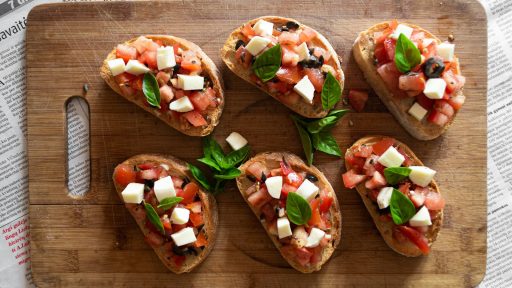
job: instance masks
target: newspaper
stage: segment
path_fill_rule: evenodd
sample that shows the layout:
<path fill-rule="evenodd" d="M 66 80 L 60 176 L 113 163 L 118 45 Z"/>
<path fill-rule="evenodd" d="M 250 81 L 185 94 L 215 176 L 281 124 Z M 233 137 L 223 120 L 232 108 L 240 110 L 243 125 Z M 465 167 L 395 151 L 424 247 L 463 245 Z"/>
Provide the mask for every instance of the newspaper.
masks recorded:
<path fill-rule="evenodd" d="M 40 4 L 60 1 L 54 0 L 8 0 L 0 4 L 0 196 L 0 287 L 33 287 L 30 270 L 29 240 L 26 141 L 24 40 L 26 25 L 26 18 L 31 8 Z M 507 145 L 512 137 L 512 99 L 507 92 L 512 89 L 512 44 L 505 35 L 512 35 L 512 0 L 481 0 L 488 14 L 488 33 L 489 37 L 488 54 L 488 248 L 487 271 L 485 278 L 479 287 L 508 287 L 512 281 L 512 243 L 510 239 L 512 232 L 512 166 L 512 153 Z M 67 103 L 69 178 L 68 187 L 71 195 L 80 195 L 87 191 L 89 186 L 88 110 L 85 103 L 74 99 Z"/>

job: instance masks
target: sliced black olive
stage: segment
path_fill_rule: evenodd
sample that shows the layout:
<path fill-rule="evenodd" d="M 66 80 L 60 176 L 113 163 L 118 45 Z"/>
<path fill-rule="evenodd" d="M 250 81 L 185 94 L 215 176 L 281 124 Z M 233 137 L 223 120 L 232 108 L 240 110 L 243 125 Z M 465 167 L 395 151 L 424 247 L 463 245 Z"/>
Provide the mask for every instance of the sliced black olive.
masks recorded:
<path fill-rule="evenodd" d="M 299 28 L 299 24 L 295 22 L 291 21 L 290 21 L 286 23 L 286 27 L 290 30 L 295 30 Z"/>
<path fill-rule="evenodd" d="M 318 178 L 314 175 L 308 173 L 305 178 L 310 181 L 313 182 L 317 182 L 318 180 Z"/>
<path fill-rule="evenodd" d="M 198 253 L 194 247 L 188 247 L 187 251 L 186 252 L 186 253 L 192 255 L 190 254 L 194 254 L 196 257 L 198 254 Z"/>
<path fill-rule="evenodd" d="M 313 55 L 314 51 L 314 48 L 310 48 L 309 50 L 309 54 L 312 55 Z"/>
<path fill-rule="evenodd" d="M 239 50 L 237 49 L 241 46 L 244 46 L 245 48 L 245 42 L 243 40 L 239 40 L 236 42 L 235 49 L 235 50 Z"/>
<path fill-rule="evenodd" d="M 181 64 L 176 64 L 173 68 L 172 78 L 176 78 L 179 70 L 181 66 L 179 65 Z"/>
<path fill-rule="evenodd" d="M 189 183 L 190 183 L 190 179 L 187 177 L 185 177 L 183 182 L 181 186 L 181 187 L 183 190 L 185 186 Z"/>
<path fill-rule="evenodd" d="M 188 250 L 185 246 L 185 248 L 181 248 L 176 245 L 173 245 L 172 249 L 174 254 L 181 256 L 185 256 L 186 252 L 186 248 Z"/>
<path fill-rule="evenodd" d="M 267 178 L 265 174 L 262 172 L 261 178 L 261 182 L 265 183 L 263 182 L 265 182 Z"/>
<path fill-rule="evenodd" d="M 257 180 L 254 176 L 249 174 L 248 176 L 247 174 L 247 178 L 251 181 L 254 182 L 258 181 Z"/>
<path fill-rule="evenodd" d="M 289 30 L 289 28 L 285 26 L 280 26 L 282 27 L 277 27 L 276 30 L 280 32 L 290 31 Z"/>
<path fill-rule="evenodd" d="M 423 71 L 426 77 L 429 78 L 439 78 L 444 70 L 445 66 L 442 60 L 442 59 L 434 57 L 429 57 L 425 62 L 423 66 Z"/>
<path fill-rule="evenodd" d="M 153 188 L 154 184 L 154 181 L 152 180 L 144 180 L 144 184 L 150 188 Z"/>
<path fill-rule="evenodd" d="M 315 57 L 317 56 L 311 55 L 309 59 L 307 60 L 300 61 L 299 64 L 300 65 L 304 68 L 319 68 L 323 65 L 324 61 L 323 56 L 320 56 L 320 58 Z"/>
<path fill-rule="evenodd" d="M 390 213 L 390 207 L 389 207 L 382 209 L 378 209 L 379 214 L 381 215 L 385 215 Z"/>

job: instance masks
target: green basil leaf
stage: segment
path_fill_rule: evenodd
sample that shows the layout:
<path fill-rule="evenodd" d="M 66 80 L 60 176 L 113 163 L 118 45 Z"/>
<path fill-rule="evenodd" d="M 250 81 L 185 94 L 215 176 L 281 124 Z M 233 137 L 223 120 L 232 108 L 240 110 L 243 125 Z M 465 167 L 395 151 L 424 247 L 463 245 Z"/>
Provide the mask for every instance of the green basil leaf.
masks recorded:
<path fill-rule="evenodd" d="M 400 72 L 405 73 L 409 72 L 413 68 L 421 63 L 421 54 L 419 50 L 412 41 L 408 39 L 405 35 L 401 33 L 396 43 L 395 58 L 395 62 L 396 66 Z"/>
<path fill-rule="evenodd" d="M 297 225 L 303 225 L 307 223 L 311 218 L 312 212 L 311 208 L 308 202 L 301 196 L 294 192 L 290 192 L 287 197 L 286 206 L 286 210 L 288 218 L 291 222 Z"/>
<path fill-rule="evenodd" d="M 277 44 L 266 51 L 256 58 L 252 66 L 252 68 L 257 77 L 261 79 L 264 83 L 274 78 L 281 65 L 281 58 L 282 52 L 280 44 Z"/>
<path fill-rule="evenodd" d="M 342 156 L 342 153 L 336 141 L 336 140 L 329 131 L 323 131 L 319 133 L 312 134 L 312 140 L 314 148 L 320 151 L 330 155 L 338 156 Z"/>
<path fill-rule="evenodd" d="M 206 177 L 200 169 L 194 165 L 188 164 L 188 167 L 192 174 L 195 179 L 208 191 L 212 190 L 211 189 L 211 186 L 208 181 Z"/>
<path fill-rule="evenodd" d="M 326 117 L 316 120 L 312 122 L 308 123 L 306 127 L 309 132 L 313 134 L 315 133 L 319 133 L 321 131 L 325 128 L 329 128 L 335 125 L 339 119 L 335 116 L 326 116 Z"/>
<path fill-rule="evenodd" d="M 148 72 L 147 74 L 146 72 L 143 78 L 142 89 L 148 103 L 152 106 L 159 108 L 161 108 L 160 103 L 160 94 L 158 82 L 153 74 Z"/>
<path fill-rule="evenodd" d="M 221 174 L 215 174 L 214 177 L 215 179 L 224 180 L 229 180 L 234 179 L 241 175 L 241 171 L 239 169 L 235 168 L 231 168 L 227 170 L 226 170 Z"/>
<path fill-rule="evenodd" d="M 222 162 L 223 164 L 225 155 L 220 145 L 210 136 L 204 138 L 203 147 L 203 151 L 206 158 L 208 158 L 212 159 L 217 163 L 219 167 L 222 167 Z"/>
<path fill-rule="evenodd" d="M 328 110 L 332 109 L 341 98 L 341 86 L 337 79 L 329 72 L 328 72 L 322 88 L 321 94 L 322 106 L 324 110 Z"/>
<path fill-rule="evenodd" d="M 294 118 L 294 122 L 298 130 L 303 148 L 307 161 L 308 165 L 311 166 L 313 161 L 313 149 L 310 136 L 306 129 L 297 121 L 296 122 Z"/>
<path fill-rule="evenodd" d="M 415 207 L 411 200 L 405 195 L 396 189 L 393 190 L 390 202 L 390 209 L 392 218 L 394 223 L 398 225 L 403 224 L 407 222 L 415 215 L 416 211 Z"/>
<path fill-rule="evenodd" d="M 161 200 L 160 203 L 157 207 L 162 209 L 167 210 L 174 206 L 175 205 L 181 202 L 184 198 L 180 197 L 168 197 Z"/>
<path fill-rule="evenodd" d="M 384 175 L 388 184 L 392 185 L 396 185 L 397 184 L 401 181 L 407 178 L 411 172 L 411 169 L 407 167 L 390 167 L 384 169 Z"/>
<path fill-rule="evenodd" d="M 246 159 L 250 151 L 250 147 L 251 146 L 247 145 L 237 150 L 231 152 L 227 155 L 224 157 L 224 161 L 220 164 L 223 169 L 229 169 L 234 167 Z"/>
<path fill-rule="evenodd" d="M 204 157 L 205 158 L 200 158 L 196 160 L 202 163 L 219 172 L 221 171 L 221 169 L 217 163 L 216 162 L 216 161 L 210 158 Z"/>
<path fill-rule="evenodd" d="M 328 114 L 327 116 L 334 116 L 338 118 L 339 119 L 345 115 L 346 113 L 350 111 L 351 110 L 345 109 L 342 109 L 338 110 L 331 110 Z"/>
<path fill-rule="evenodd" d="M 147 216 L 150 222 L 163 234 L 165 234 L 164 228 L 159 216 L 151 204 L 144 202 L 146 213 Z"/>

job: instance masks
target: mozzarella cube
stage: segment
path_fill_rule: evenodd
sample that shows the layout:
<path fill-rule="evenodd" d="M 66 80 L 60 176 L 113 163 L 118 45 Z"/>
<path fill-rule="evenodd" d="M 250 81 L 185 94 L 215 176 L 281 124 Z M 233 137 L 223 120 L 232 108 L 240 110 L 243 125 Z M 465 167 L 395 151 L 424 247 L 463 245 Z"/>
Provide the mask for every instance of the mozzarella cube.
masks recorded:
<path fill-rule="evenodd" d="M 392 146 L 390 146 L 378 159 L 377 161 L 381 164 L 386 167 L 400 167 L 403 162 L 405 161 L 405 157 Z"/>
<path fill-rule="evenodd" d="M 254 24 L 253 29 L 257 35 L 264 36 L 269 36 L 273 34 L 273 28 L 274 24 L 270 22 L 268 22 L 262 19 L 260 19 Z"/>
<path fill-rule="evenodd" d="M 281 239 L 292 235 L 291 227 L 288 218 L 284 217 L 280 218 L 279 217 L 277 221 L 277 225 L 278 235 L 279 239 Z"/>
<path fill-rule="evenodd" d="M 296 192 L 297 194 L 301 196 L 309 202 L 313 199 L 315 198 L 319 191 L 319 188 L 314 184 L 307 179 L 305 179 L 301 185 L 299 187 Z"/>
<path fill-rule="evenodd" d="M 188 75 L 178 74 L 178 85 L 181 89 L 186 90 L 202 90 L 204 86 L 204 77 L 195 75 Z"/>
<path fill-rule="evenodd" d="M 159 70 L 165 69 L 166 68 L 170 68 L 176 66 L 176 64 L 174 52 L 174 48 L 171 46 L 167 46 L 165 47 L 161 47 L 157 48 L 157 65 Z"/>
<path fill-rule="evenodd" d="M 428 186 L 436 173 L 436 171 L 427 167 L 423 166 L 408 166 L 411 170 L 409 177 L 412 182 L 417 185 L 424 187 Z"/>
<path fill-rule="evenodd" d="M 276 199 L 280 199 L 281 192 L 283 184 L 283 177 L 281 176 L 273 176 L 275 177 L 270 177 L 265 180 L 265 184 L 267 188 L 268 192 L 272 197 Z"/>
<path fill-rule="evenodd" d="M 238 150 L 242 148 L 248 144 L 248 141 L 240 134 L 236 132 L 232 132 L 226 139 L 227 143 L 230 145 L 233 150 Z"/>
<path fill-rule="evenodd" d="M 388 207 L 389 207 L 391 198 L 393 191 L 393 187 L 385 187 L 381 189 L 377 197 L 377 203 L 379 207 L 379 209 L 384 209 Z"/>
<path fill-rule="evenodd" d="M 118 59 L 109 60 L 107 63 L 108 66 L 113 76 L 116 76 L 125 72 L 125 63 L 123 59 L 121 58 L 116 58 Z"/>
<path fill-rule="evenodd" d="M 167 176 L 165 177 L 160 179 L 154 182 L 153 190 L 158 201 L 161 202 L 163 199 L 176 196 L 176 194 L 171 176 Z"/>
<path fill-rule="evenodd" d="M 280 208 L 278 212 L 278 217 L 284 217 L 285 215 L 285 209 L 284 208 Z"/>
<path fill-rule="evenodd" d="M 437 46 L 437 53 L 444 61 L 451 62 L 454 58 L 454 52 L 455 44 L 449 43 L 442 43 Z"/>
<path fill-rule="evenodd" d="M 175 207 L 173 210 L 171 217 L 171 222 L 174 224 L 183 225 L 181 224 L 186 224 L 189 220 L 190 212 L 189 210 L 185 208 Z"/>
<path fill-rule="evenodd" d="M 146 73 L 150 71 L 150 69 L 143 64 L 137 60 L 129 60 L 125 67 L 125 72 L 126 72 L 133 75 L 138 75 Z"/>
<path fill-rule="evenodd" d="M 271 41 L 269 39 L 258 36 L 254 36 L 245 47 L 248 52 L 254 56 L 258 55 Z"/>
<path fill-rule="evenodd" d="M 169 105 L 169 109 L 174 111 L 181 112 L 188 112 L 194 110 L 194 106 L 193 105 L 189 99 L 188 96 L 185 96 L 181 98 L 171 102 Z"/>
<path fill-rule="evenodd" d="M 171 237 L 177 246 L 181 246 L 192 243 L 196 241 L 196 237 L 194 233 L 194 231 L 192 227 L 188 227 L 183 229 L 182 229 L 178 232 L 171 235 Z"/>
<path fill-rule="evenodd" d="M 435 42 L 435 40 L 431 38 L 424 38 L 422 41 L 422 45 L 423 47 L 427 47 L 431 45 L 431 44 Z"/>
<path fill-rule="evenodd" d="M 442 78 L 431 78 L 427 80 L 423 93 L 429 98 L 432 99 L 442 99 L 444 95 L 446 87 L 446 83 L 444 79 Z"/>
<path fill-rule="evenodd" d="M 414 29 L 404 24 L 399 24 L 395 30 L 390 36 L 391 36 L 391 38 L 395 39 L 395 40 L 399 38 L 400 34 L 405 34 L 403 35 L 410 39 L 411 36 Z"/>
<path fill-rule="evenodd" d="M 299 56 L 299 62 L 304 60 L 308 60 L 310 58 L 309 49 L 306 43 L 307 42 L 304 42 L 296 48 L 296 51 Z"/>
<path fill-rule="evenodd" d="M 123 201 L 126 203 L 138 204 L 142 202 L 144 198 L 144 184 L 138 183 L 129 183 L 122 192 Z"/>
<path fill-rule="evenodd" d="M 419 104 L 416 101 L 407 112 L 419 121 L 421 121 L 425 116 L 428 112 L 428 111 Z"/>
<path fill-rule="evenodd" d="M 306 74 L 294 87 L 294 91 L 296 92 L 304 98 L 304 100 L 310 104 L 313 104 L 313 101 L 315 89 L 313 85 L 309 79 L 307 75 Z"/>
<path fill-rule="evenodd" d="M 317 228 L 312 228 L 312 229 L 307 239 L 307 245 L 306 243 L 305 247 L 311 248 L 315 247 L 319 245 L 321 240 L 324 238 L 325 234 L 325 232 L 324 231 Z"/>
<path fill-rule="evenodd" d="M 410 226 L 415 227 L 429 226 L 432 225 L 430 214 L 428 210 L 424 205 L 409 221 Z"/>

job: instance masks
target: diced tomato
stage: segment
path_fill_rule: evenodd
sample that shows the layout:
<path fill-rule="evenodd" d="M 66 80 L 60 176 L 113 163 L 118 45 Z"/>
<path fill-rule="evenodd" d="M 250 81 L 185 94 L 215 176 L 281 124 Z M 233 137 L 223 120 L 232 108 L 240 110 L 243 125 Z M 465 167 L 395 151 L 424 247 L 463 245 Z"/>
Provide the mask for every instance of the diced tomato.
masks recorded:
<path fill-rule="evenodd" d="M 193 60 L 189 61 L 183 60 L 180 65 L 180 67 L 189 71 L 198 71 L 202 69 L 201 67 L 201 63 L 197 60 Z"/>
<path fill-rule="evenodd" d="M 137 76 L 124 72 L 120 74 L 114 77 L 114 78 L 118 84 L 125 84 L 130 82 L 134 80 Z"/>
<path fill-rule="evenodd" d="M 277 71 L 276 76 L 280 81 L 290 84 L 295 84 L 301 80 L 303 76 L 301 72 L 301 70 L 299 66 L 293 66 L 291 67 L 287 66 L 283 66 Z"/>
<path fill-rule="evenodd" d="M 387 39 L 390 34 L 395 30 L 398 25 L 398 24 L 397 20 L 393 20 L 389 22 L 388 26 L 383 32 L 379 32 L 379 36 L 375 35 L 374 38 L 375 36 L 375 42 L 378 44 L 378 43 L 382 43 L 385 39 Z M 378 33 L 374 33 L 376 34 Z"/>
<path fill-rule="evenodd" d="M 173 232 L 177 232 L 185 228 L 187 228 L 187 224 L 172 224 L 172 230 Z"/>
<path fill-rule="evenodd" d="M 461 108 L 465 101 L 465 96 L 463 95 L 457 95 L 459 96 L 450 97 L 452 98 L 448 99 L 448 103 L 455 109 L 453 110 L 458 110 Z"/>
<path fill-rule="evenodd" d="M 371 155 L 371 156 L 367 158 L 363 167 L 363 170 L 367 176 L 373 176 L 374 172 L 376 171 L 375 166 L 376 162 L 377 164 L 378 156 L 374 155 Z"/>
<path fill-rule="evenodd" d="M 320 200 L 319 211 L 322 213 L 328 212 L 330 209 L 332 205 L 333 201 L 333 197 L 328 194 L 327 190 L 323 189 L 320 192 Z"/>
<path fill-rule="evenodd" d="M 422 40 L 422 46 L 421 44 L 422 49 L 421 52 L 425 59 L 427 59 L 436 56 L 437 52 L 437 42 L 434 40 L 427 40 L 432 38 L 426 38 Z"/>
<path fill-rule="evenodd" d="M 199 186 L 195 183 L 193 182 L 191 182 L 187 184 L 181 192 L 182 193 L 177 193 L 177 196 L 184 198 L 181 203 L 182 204 L 188 204 L 193 202 L 196 195 L 199 190 Z"/>
<path fill-rule="evenodd" d="M 368 145 L 362 144 L 364 145 L 361 145 L 352 149 L 352 153 L 357 157 L 361 157 L 366 158 L 372 155 L 373 149 L 373 147 Z"/>
<path fill-rule="evenodd" d="M 374 153 L 379 156 L 381 155 L 390 147 L 395 143 L 395 139 L 391 138 L 383 138 L 383 139 L 376 143 L 372 145 L 373 150 L 373 154 Z"/>
<path fill-rule="evenodd" d="M 453 116 L 454 112 L 454 110 L 452 106 L 445 100 L 436 100 L 434 105 L 434 109 L 450 118 Z"/>
<path fill-rule="evenodd" d="M 202 209 L 202 205 L 201 201 L 195 201 L 197 202 L 193 202 L 187 205 L 186 206 L 187 209 L 191 210 L 191 212 L 196 213 L 201 213 Z"/>
<path fill-rule="evenodd" d="M 142 170 L 145 170 L 155 168 L 160 165 L 156 164 L 158 163 L 149 162 L 145 162 L 141 164 L 138 164 L 137 167 Z"/>
<path fill-rule="evenodd" d="M 307 27 L 303 29 L 299 36 L 300 42 L 308 42 L 315 38 L 317 36 L 315 31 L 312 29 L 308 27 Z"/>
<path fill-rule="evenodd" d="M 370 198 L 373 202 L 377 202 L 377 198 L 380 192 L 380 189 L 373 189 L 371 190 L 367 190 L 368 192 L 367 191 L 368 195 L 367 193 L 368 198 Z"/>
<path fill-rule="evenodd" d="M 282 51 L 282 65 L 289 66 L 295 66 L 297 65 L 299 60 L 299 56 L 295 51 L 294 49 L 288 46 L 284 45 L 282 47 L 281 45 Z"/>
<path fill-rule="evenodd" d="M 163 71 L 159 71 L 156 76 L 157 82 L 158 82 L 160 86 L 165 85 L 169 82 L 171 76 L 170 73 L 165 72 Z"/>
<path fill-rule="evenodd" d="M 269 175 L 269 171 L 267 167 L 263 164 L 260 162 L 254 162 L 247 168 L 247 172 L 251 174 L 259 180 L 261 180 L 263 174 L 264 175 L 266 176 Z"/>
<path fill-rule="evenodd" d="M 132 183 L 136 181 L 136 173 L 133 168 L 133 166 L 124 164 L 119 164 L 119 165 L 115 167 L 114 174 L 114 178 L 116 183 L 122 186 L 126 186 L 130 183 Z"/>
<path fill-rule="evenodd" d="M 152 180 L 157 179 L 160 172 L 157 168 L 152 168 L 150 169 L 142 170 L 138 172 L 137 173 L 137 177 L 141 179 L 148 180 Z"/>
<path fill-rule="evenodd" d="M 194 246 L 197 247 L 197 248 L 206 246 L 208 243 L 208 242 L 205 236 L 204 232 L 202 232 L 198 234 L 195 243 L 194 241 Z"/>
<path fill-rule="evenodd" d="M 351 189 L 353 188 L 357 185 L 362 182 L 366 179 L 366 175 L 358 175 L 354 169 L 351 169 L 342 175 L 342 177 L 345 187 Z"/>
<path fill-rule="evenodd" d="M 235 56 L 235 57 L 244 67 L 245 68 L 249 68 L 251 64 L 252 60 L 252 54 L 247 51 L 244 46 L 240 46 L 237 50 Z"/>
<path fill-rule="evenodd" d="M 423 193 L 423 189 L 422 187 L 418 187 L 413 191 L 411 191 L 409 197 L 411 201 L 414 205 L 417 208 L 421 207 L 424 204 L 425 200 L 425 194 Z"/>
<path fill-rule="evenodd" d="M 360 157 L 356 157 L 351 151 L 348 151 L 345 155 L 345 159 L 348 164 L 354 169 L 357 171 L 362 171 L 363 168 L 365 163 L 365 159 Z"/>
<path fill-rule="evenodd" d="M 193 110 L 182 114 L 183 117 L 191 124 L 195 127 L 198 127 L 203 126 L 208 124 L 204 117 L 198 112 Z"/>
<path fill-rule="evenodd" d="M 209 99 L 208 94 L 202 91 L 196 91 L 192 92 L 189 98 L 192 103 L 194 107 L 200 111 L 203 111 L 207 109 L 210 105 L 210 100 L 212 99 Z"/>
<path fill-rule="evenodd" d="M 290 164 L 283 162 L 285 161 L 280 161 L 280 168 L 282 175 L 286 176 L 295 171 L 288 165 Z"/>
<path fill-rule="evenodd" d="M 281 81 L 273 82 L 275 81 L 269 81 L 267 82 L 266 82 L 268 89 L 270 93 L 276 93 L 278 92 L 282 94 L 282 98 L 286 98 L 288 96 L 284 94 L 292 89 L 292 87 L 291 85 Z"/>
<path fill-rule="evenodd" d="M 427 239 L 425 236 L 416 230 L 412 228 L 407 226 L 399 225 L 398 228 L 403 235 L 416 245 L 422 252 L 425 255 L 429 254 L 430 250 Z"/>
<path fill-rule="evenodd" d="M 308 249 L 312 252 L 312 255 L 310 259 L 311 264 L 315 264 L 319 263 L 322 259 L 322 254 L 323 248 L 320 244 L 319 246 L 312 248 Z"/>
<path fill-rule="evenodd" d="M 274 218 L 276 215 L 276 211 L 271 203 L 268 203 L 263 206 L 262 205 L 261 211 L 263 214 L 267 222 L 271 222 Z"/>
<path fill-rule="evenodd" d="M 387 63 L 377 68 L 378 73 L 386 84 L 386 85 L 390 90 L 394 92 L 398 90 L 399 88 L 398 89 L 399 78 L 401 74 L 397 69 L 394 62 L 393 61 L 388 63 Z"/>
<path fill-rule="evenodd" d="M 137 57 L 137 52 L 136 48 L 123 44 L 119 44 L 116 49 L 116 57 L 118 58 L 122 58 L 126 64 L 129 60 L 136 59 Z"/>
<path fill-rule="evenodd" d="M 173 261 L 177 267 L 181 267 L 182 265 L 186 260 L 186 256 L 177 255 L 173 255 L 172 258 Z"/>
<path fill-rule="evenodd" d="M 281 247 L 281 252 L 288 257 L 292 259 L 295 259 L 300 265 L 305 266 L 309 263 L 313 253 L 308 250 L 309 249 L 303 248 L 298 248 L 292 245 L 285 245 Z"/>
<path fill-rule="evenodd" d="M 409 191 L 411 183 L 409 182 L 405 182 L 401 184 L 400 185 L 398 189 L 399 191 L 405 195 L 408 195 L 409 193 Z"/>
<path fill-rule="evenodd" d="M 278 99 L 284 104 L 290 106 L 297 104 L 301 99 L 301 96 L 300 96 L 296 93 L 293 91 L 292 92 L 286 95 L 282 94 L 278 95 Z M 289 90 L 292 88 L 286 88 Z M 290 85 L 286 86 L 289 87 L 289 86 Z M 280 83 L 282 83 L 281 81 Z"/>
<path fill-rule="evenodd" d="M 330 60 L 331 56 L 331 54 L 326 50 L 320 47 L 314 47 L 313 51 L 313 55 L 319 59 L 321 58 L 319 57 L 323 57 L 324 61 L 327 62 Z"/>
<path fill-rule="evenodd" d="M 402 147 L 398 147 L 397 151 L 405 158 L 403 163 L 402 164 L 402 165 L 407 167 L 411 165 L 413 161 L 412 160 Z"/>
<path fill-rule="evenodd" d="M 348 98 L 349 102 L 353 109 L 358 112 L 362 112 L 366 103 L 368 99 L 368 92 L 366 91 L 352 89 L 349 91 Z"/>
<path fill-rule="evenodd" d="M 385 51 L 386 51 L 388 59 L 394 61 L 395 57 L 396 44 L 396 40 L 395 40 L 391 38 L 386 38 L 383 43 Z"/>
<path fill-rule="evenodd" d="M 387 184 L 386 180 L 382 174 L 380 172 L 376 171 L 375 171 L 372 177 L 372 178 L 365 182 L 365 187 L 368 189 L 377 189 L 382 187 L 386 185 Z"/>
<path fill-rule="evenodd" d="M 188 96 L 185 93 L 185 91 L 180 89 L 176 89 L 174 95 L 176 99 L 179 99 L 185 96 Z"/>
<path fill-rule="evenodd" d="M 241 32 L 242 34 L 249 39 L 250 39 L 257 34 L 255 32 L 254 30 L 250 24 L 246 24 L 242 27 Z"/>
<path fill-rule="evenodd" d="M 402 75 L 399 78 L 399 87 L 401 90 L 420 91 L 418 94 L 414 95 L 415 96 L 422 92 L 424 90 L 426 81 L 425 77 L 423 73 L 408 73 L 410 74 Z"/>
<path fill-rule="evenodd" d="M 310 202 L 311 212 L 312 210 L 312 212 L 310 220 L 308 221 L 308 225 L 311 226 L 317 226 L 318 228 L 318 225 L 321 221 L 321 217 L 320 212 L 318 208 L 320 203 L 320 199 L 316 198 Z"/>
<path fill-rule="evenodd" d="M 202 214 L 200 213 L 191 213 L 189 217 L 194 227 L 198 227 L 204 224 L 204 220 Z"/>
<path fill-rule="evenodd" d="M 167 85 L 163 84 L 159 89 L 161 98 L 164 103 L 170 103 L 173 98 L 174 98 L 174 94 L 171 87 Z"/>
<path fill-rule="evenodd" d="M 391 222 L 392 220 L 392 218 L 390 214 L 388 213 L 389 214 L 384 214 L 379 216 L 379 220 L 383 222 Z"/>
<path fill-rule="evenodd" d="M 303 70 L 305 74 L 311 82 L 315 88 L 316 93 L 317 92 L 321 92 L 322 90 L 325 79 L 320 69 L 316 68 L 304 68 Z"/>
<path fill-rule="evenodd" d="M 284 181 L 285 183 L 295 187 L 299 187 L 302 183 L 303 181 L 302 177 L 298 174 L 294 172 L 292 172 L 285 176 Z"/>
<path fill-rule="evenodd" d="M 417 96 L 416 97 L 416 102 L 420 105 L 427 110 L 429 110 L 433 107 L 435 100 L 431 99 L 427 97 L 422 93 Z"/>
<path fill-rule="evenodd" d="M 164 217 L 161 217 L 161 221 L 165 230 L 167 233 L 171 233 L 172 231 L 172 225 L 168 217 L 162 218 Z"/>
<path fill-rule="evenodd" d="M 445 199 L 438 193 L 430 191 L 430 193 L 426 194 L 425 198 L 425 202 L 424 205 L 430 210 L 440 210 L 444 208 L 445 206 Z"/>
<path fill-rule="evenodd" d="M 254 208 L 258 210 L 264 205 L 272 199 L 272 198 L 265 187 L 262 187 L 260 190 L 250 195 L 247 199 L 247 200 Z"/>
<path fill-rule="evenodd" d="M 139 53 L 139 54 L 143 54 L 146 51 L 156 51 L 159 46 L 154 42 L 150 39 L 147 38 L 143 36 L 141 36 L 135 40 L 132 45 L 136 48 Z"/>
<path fill-rule="evenodd" d="M 419 42 L 423 39 L 425 38 L 425 33 L 422 31 L 420 31 L 415 29 L 412 34 L 410 40 L 414 42 Z"/>
<path fill-rule="evenodd" d="M 447 85 L 446 89 L 450 94 L 459 90 L 464 86 L 465 82 L 465 77 L 464 77 L 460 75 L 455 75 L 452 70 L 449 70 L 444 72 L 442 76 L 444 80 L 445 80 Z"/>
<path fill-rule="evenodd" d="M 400 243 L 404 243 L 408 241 L 408 239 L 401 231 L 398 227 L 399 226 L 395 226 L 393 229 L 392 234 L 393 238 L 399 242 Z"/>
<path fill-rule="evenodd" d="M 278 42 L 283 45 L 296 45 L 299 41 L 299 34 L 298 34 L 294 32 L 283 31 L 279 36 L 278 38 Z"/>
<path fill-rule="evenodd" d="M 383 44 L 378 44 L 375 46 L 374 55 L 375 59 L 376 59 L 379 66 L 391 61 L 388 56 L 388 54 Z"/>
<path fill-rule="evenodd" d="M 435 124 L 439 126 L 443 126 L 448 123 L 449 119 L 446 115 L 441 113 L 436 110 L 432 110 L 426 119 L 430 122 Z"/>
<path fill-rule="evenodd" d="M 156 233 L 156 232 L 151 231 L 146 235 L 145 240 L 150 246 L 154 247 L 158 247 L 164 244 L 164 240 L 162 236 L 162 235 Z"/>
<path fill-rule="evenodd" d="M 141 75 L 139 76 L 133 80 L 132 80 L 131 84 L 130 84 L 132 88 L 138 91 L 142 91 L 143 80 L 143 76 Z"/>
<path fill-rule="evenodd" d="M 138 57 L 139 62 L 144 63 L 142 64 L 147 64 L 149 68 L 153 69 L 153 70 L 157 69 L 157 52 L 155 51 L 148 51 L 150 50 L 146 51 Z"/>
<path fill-rule="evenodd" d="M 381 164 L 377 162 L 374 166 L 375 170 L 382 174 L 384 174 L 384 171 L 385 167 Z"/>
<path fill-rule="evenodd" d="M 284 183 L 281 192 L 281 198 L 286 198 L 289 192 L 295 192 L 297 189 L 297 187 L 291 185 L 286 183 Z"/>

